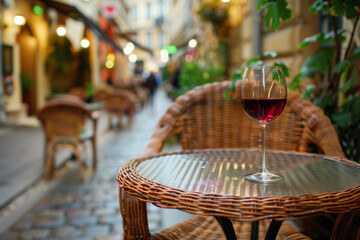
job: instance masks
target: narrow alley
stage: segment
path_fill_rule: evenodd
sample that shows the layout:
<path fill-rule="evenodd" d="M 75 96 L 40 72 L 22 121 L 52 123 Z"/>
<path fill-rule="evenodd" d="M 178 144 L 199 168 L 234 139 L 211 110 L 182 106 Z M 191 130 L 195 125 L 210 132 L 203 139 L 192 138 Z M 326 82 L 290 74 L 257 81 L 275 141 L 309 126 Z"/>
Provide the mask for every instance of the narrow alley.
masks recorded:
<path fill-rule="evenodd" d="M 122 239 L 122 219 L 119 211 L 118 194 L 118 188 L 116 180 L 117 173 L 122 164 L 129 159 L 137 156 L 144 148 L 155 125 L 170 103 L 163 91 L 159 90 L 153 106 L 148 105 L 137 113 L 132 124 L 119 129 L 115 128 L 105 132 L 100 136 L 99 147 L 99 164 L 97 173 L 90 179 L 84 181 L 79 177 L 65 177 L 79 174 L 75 162 L 70 162 L 75 167 L 69 167 L 63 175 L 61 183 L 54 191 L 50 192 L 9 228 L 0 238 L 2 240 L 33 239 L 56 239 L 99 240 Z M 170 217 L 166 220 L 168 214 L 174 214 L 149 205 L 149 225 L 152 230 L 156 231 L 186 217 L 185 213 L 176 213 L 176 217 Z M 175 150 L 178 146 L 168 146 L 167 151 Z"/>

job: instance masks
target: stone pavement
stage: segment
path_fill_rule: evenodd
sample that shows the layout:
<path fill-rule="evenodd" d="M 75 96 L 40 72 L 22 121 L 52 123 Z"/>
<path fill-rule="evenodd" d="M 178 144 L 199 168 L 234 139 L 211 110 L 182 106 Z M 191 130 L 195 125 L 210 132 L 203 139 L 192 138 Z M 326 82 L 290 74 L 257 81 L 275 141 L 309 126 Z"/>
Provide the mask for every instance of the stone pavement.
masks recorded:
<path fill-rule="evenodd" d="M 138 155 L 145 147 L 155 125 L 170 103 L 163 92 L 159 91 L 156 96 L 154 106 L 147 106 L 136 114 L 133 123 L 119 129 L 113 129 L 103 134 L 99 142 L 99 154 L 98 171 L 93 175 L 84 181 L 79 178 L 76 163 L 72 162 L 67 166 L 60 182 L 55 189 L 45 196 L 28 211 L 21 216 L 12 226 L 0 235 L 0 240 L 40 239 L 57 240 L 65 240 L 69 239 L 80 240 L 103 240 L 122 239 L 122 219 L 119 212 L 118 193 L 118 188 L 116 177 L 118 170 L 125 161 Z M 175 223 L 188 216 L 177 212 L 170 213 L 150 205 L 148 206 L 150 231 L 157 231 L 167 226 L 168 222 L 165 218 L 171 219 Z M 178 150 L 178 146 L 168 147 L 166 151 Z"/>

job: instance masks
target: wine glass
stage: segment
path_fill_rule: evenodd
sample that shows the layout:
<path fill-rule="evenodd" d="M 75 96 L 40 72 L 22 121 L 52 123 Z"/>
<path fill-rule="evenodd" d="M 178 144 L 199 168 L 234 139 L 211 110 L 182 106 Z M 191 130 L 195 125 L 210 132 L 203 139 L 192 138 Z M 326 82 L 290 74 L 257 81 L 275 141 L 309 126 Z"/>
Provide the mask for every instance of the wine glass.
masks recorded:
<path fill-rule="evenodd" d="M 266 167 L 266 127 L 268 123 L 278 117 L 285 107 L 287 96 L 287 90 L 285 77 L 281 68 L 276 66 L 272 67 L 262 66 L 251 66 L 246 68 L 242 78 L 241 89 L 242 87 L 241 97 L 242 105 L 247 115 L 251 118 L 259 122 L 261 128 L 262 150 L 262 163 L 259 172 L 251 174 L 245 176 L 245 179 L 251 182 L 262 183 L 268 183 L 280 180 L 284 178 L 280 175 L 269 172 Z"/>

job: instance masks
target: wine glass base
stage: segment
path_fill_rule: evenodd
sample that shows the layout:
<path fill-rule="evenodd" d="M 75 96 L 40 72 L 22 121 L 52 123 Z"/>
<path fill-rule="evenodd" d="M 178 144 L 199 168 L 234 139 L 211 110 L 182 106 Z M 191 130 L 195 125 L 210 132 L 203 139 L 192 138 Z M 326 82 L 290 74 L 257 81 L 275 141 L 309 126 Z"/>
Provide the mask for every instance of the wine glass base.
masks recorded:
<path fill-rule="evenodd" d="M 250 174 L 245 176 L 245 179 L 250 182 L 259 183 L 271 183 L 283 180 L 283 176 L 276 174 L 275 174 L 268 172 L 257 172 L 259 173 Z"/>

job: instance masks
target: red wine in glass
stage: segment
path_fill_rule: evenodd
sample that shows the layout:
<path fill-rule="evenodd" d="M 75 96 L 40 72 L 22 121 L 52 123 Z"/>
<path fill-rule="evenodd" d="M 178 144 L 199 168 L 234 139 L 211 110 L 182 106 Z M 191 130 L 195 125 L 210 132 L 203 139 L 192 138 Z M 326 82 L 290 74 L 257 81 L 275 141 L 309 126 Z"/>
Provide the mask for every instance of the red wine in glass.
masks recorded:
<path fill-rule="evenodd" d="M 242 104 L 245 111 L 247 115 L 251 118 L 260 122 L 264 122 L 265 121 L 267 123 L 274 119 L 278 117 L 283 110 L 285 106 L 286 102 L 286 98 L 278 98 L 256 99 L 248 99 L 244 98 L 243 100 L 242 98 Z"/>
<path fill-rule="evenodd" d="M 261 165 L 258 172 L 246 175 L 245 178 L 247 181 L 264 184 L 278 181 L 283 179 L 283 176 L 271 172 L 267 170 L 266 163 L 266 127 L 269 122 L 277 118 L 281 113 L 285 107 L 287 95 L 286 80 L 281 68 L 277 66 L 270 67 L 264 66 L 250 66 L 246 68 L 242 78 L 241 89 L 241 99 L 244 110 L 248 117 L 258 122 L 261 128 L 261 149 L 262 147 L 261 156 Z"/>

